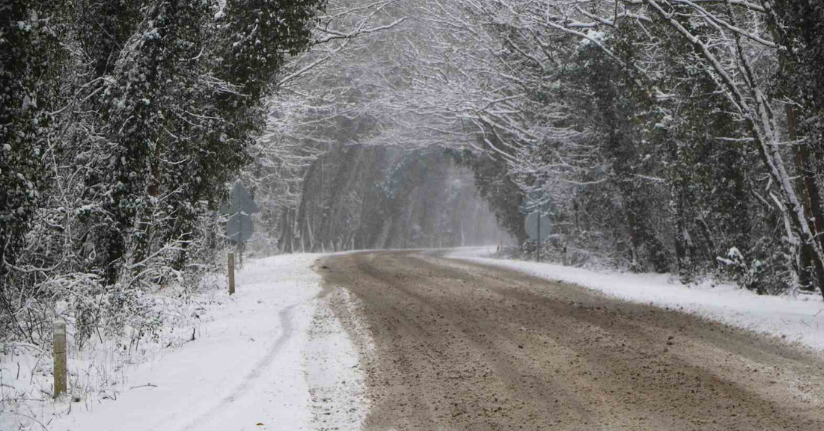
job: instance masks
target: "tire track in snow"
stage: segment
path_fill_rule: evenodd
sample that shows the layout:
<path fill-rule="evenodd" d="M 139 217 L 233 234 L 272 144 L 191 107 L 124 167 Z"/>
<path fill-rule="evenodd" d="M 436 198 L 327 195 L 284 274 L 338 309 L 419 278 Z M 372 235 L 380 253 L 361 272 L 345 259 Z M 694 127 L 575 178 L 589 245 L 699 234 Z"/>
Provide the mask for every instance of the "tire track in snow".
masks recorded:
<path fill-rule="evenodd" d="M 294 335 L 294 329 L 292 323 L 293 312 L 295 308 L 317 299 L 322 294 L 320 293 L 311 298 L 286 307 L 278 312 L 281 330 L 280 334 L 273 344 L 262 358 L 258 360 L 252 368 L 243 379 L 242 383 L 236 387 L 232 392 L 210 408 L 206 414 L 200 416 L 181 429 L 181 431 L 192 431 L 200 428 L 211 419 L 220 414 L 225 412 L 222 409 L 240 399 L 253 387 L 258 384 L 261 376 L 270 368 L 273 361 L 281 351 L 286 344 Z"/>
<path fill-rule="evenodd" d="M 365 429 L 372 431 L 552 429 L 574 431 L 630 429 L 635 430 L 798 430 L 821 431 L 824 418 L 816 397 L 824 391 L 823 364 L 818 357 L 739 330 L 674 311 L 612 299 L 578 287 L 548 281 L 517 272 L 422 256 L 420 252 L 402 251 L 333 256 L 320 261 L 329 269 L 324 272 L 325 284 L 345 287 L 363 306 L 362 316 L 376 347 L 377 361 L 364 367 L 372 405 L 365 422 Z M 799 395 L 799 382 L 803 380 L 805 397 Z"/>

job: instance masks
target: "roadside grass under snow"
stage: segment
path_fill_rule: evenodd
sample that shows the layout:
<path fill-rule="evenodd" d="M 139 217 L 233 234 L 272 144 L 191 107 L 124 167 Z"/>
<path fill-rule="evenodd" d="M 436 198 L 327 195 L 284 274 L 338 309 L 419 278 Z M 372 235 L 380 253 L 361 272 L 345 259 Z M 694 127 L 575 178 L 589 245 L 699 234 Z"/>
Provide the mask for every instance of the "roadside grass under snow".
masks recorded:
<path fill-rule="evenodd" d="M 550 280 L 571 283 L 602 292 L 614 297 L 639 303 L 645 303 L 680 310 L 742 328 L 778 337 L 790 342 L 795 342 L 824 353 L 824 304 L 820 295 L 778 296 L 761 296 L 732 284 L 714 284 L 709 282 L 693 285 L 684 285 L 667 274 L 637 274 L 613 272 L 599 272 L 553 264 L 490 258 L 495 247 L 461 248 L 449 254 L 448 258 L 463 260 L 515 270 Z"/>
<path fill-rule="evenodd" d="M 184 292 L 183 286 L 171 285 L 159 292 L 146 295 L 151 297 L 151 314 L 163 320 L 164 326 L 157 328 L 149 335 L 132 337 L 136 329 L 127 326 L 123 335 L 118 337 L 112 336 L 100 329 L 80 345 L 75 337 L 75 319 L 65 312 L 56 312 L 60 319 L 67 322 L 68 391 L 58 402 L 53 401 L 53 359 L 50 345 L 38 346 L 21 342 L 0 342 L 0 430 L 47 429 L 54 419 L 78 409 L 91 409 L 95 404 L 117 399 L 121 392 L 129 390 L 128 381 L 129 371 L 137 365 L 154 361 L 166 352 L 172 351 L 189 342 L 200 329 L 202 323 L 210 319 L 210 309 L 221 306 L 225 299 L 214 290 L 221 285 L 225 291 L 225 277 L 213 274 L 200 279 L 202 293 L 194 295 Z M 66 305 L 58 303 L 59 308 Z"/>
<path fill-rule="evenodd" d="M 290 255 L 250 261 L 237 275 L 237 293 L 229 298 L 224 290 L 211 292 L 200 301 L 206 305 L 203 319 L 195 328 L 195 340 L 166 349 L 155 350 L 140 364 L 110 364 L 103 358 L 84 360 L 82 351 L 69 358 L 69 369 L 76 374 L 87 368 L 120 373 L 116 387 L 89 388 L 109 396 L 87 396 L 76 402 L 66 399 L 54 403 L 47 397 L 19 401 L 14 413 L 5 402 L 0 411 L 0 429 L 31 429 L 101 431 L 162 430 L 166 431 L 203 430 L 306 430 L 321 424 L 329 429 L 358 430 L 365 414 L 364 381 L 361 371 L 351 365 L 358 363 L 358 353 L 342 327 L 335 319 L 325 298 L 319 298 L 321 277 L 310 269 L 318 255 Z M 31 391 L 50 390 L 52 357 L 47 353 L 15 349 L 16 358 L 2 358 L 3 384 L 26 386 L 23 381 L 40 381 Z M 18 378 L 14 373 L 18 362 L 37 362 Z"/>

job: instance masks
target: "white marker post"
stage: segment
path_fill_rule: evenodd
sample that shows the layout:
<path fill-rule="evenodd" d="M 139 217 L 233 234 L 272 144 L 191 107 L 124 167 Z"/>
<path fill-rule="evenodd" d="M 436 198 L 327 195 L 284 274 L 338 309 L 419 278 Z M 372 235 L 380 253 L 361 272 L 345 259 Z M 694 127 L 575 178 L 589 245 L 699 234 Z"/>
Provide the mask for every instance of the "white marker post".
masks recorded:
<path fill-rule="evenodd" d="M 536 221 L 537 237 L 536 262 L 540 262 L 541 260 L 540 256 L 541 252 L 541 214 L 542 213 L 538 212 L 538 216 Z"/>
<path fill-rule="evenodd" d="M 234 265 L 235 267 L 234 258 L 234 253 L 228 253 L 228 262 L 229 284 L 229 295 L 233 295 L 235 292 L 235 288 Z"/>
<path fill-rule="evenodd" d="M 66 334 L 66 323 L 62 322 L 55 322 L 54 326 L 53 341 L 54 365 L 53 373 L 54 377 L 54 398 L 58 398 L 59 396 L 67 391 L 67 369 Z"/>

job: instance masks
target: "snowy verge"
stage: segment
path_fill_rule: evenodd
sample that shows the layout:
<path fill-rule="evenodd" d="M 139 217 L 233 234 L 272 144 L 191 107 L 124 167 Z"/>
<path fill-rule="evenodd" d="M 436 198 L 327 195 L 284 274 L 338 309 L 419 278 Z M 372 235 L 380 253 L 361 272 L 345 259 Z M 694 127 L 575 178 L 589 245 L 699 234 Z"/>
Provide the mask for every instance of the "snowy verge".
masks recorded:
<path fill-rule="evenodd" d="M 489 258 L 495 247 L 459 248 L 448 254 L 447 258 L 467 261 L 519 271 L 550 280 L 571 283 L 602 292 L 613 297 L 634 302 L 673 308 L 749 330 L 774 336 L 812 348 L 818 351 L 824 351 L 824 303 L 819 296 L 804 295 L 796 298 L 785 296 L 760 296 L 731 284 L 710 284 L 684 285 L 667 274 L 637 274 L 613 272 L 600 272 L 552 264 Z"/>
<path fill-rule="evenodd" d="M 369 404 L 365 379 L 360 354 L 347 330 L 354 331 L 354 338 L 360 342 L 366 334 L 362 328 L 352 328 L 350 317 L 358 306 L 347 289 L 333 288 L 320 299 L 309 333 L 310 342 L 304 354 L 306 374 L 312 400 L 313 427 L 318 430 L 359 431 L 365 419 Z M 341 318 L 348 320 L 342 323 Z"/>
<path fill-rule="evenodd" d="M 351 384 L 356 395 L 364 378 L 359 370 L 350 366 L 358 358 L 354 347 L 321 298 L 321 277 L 310 268 L 319 255 L 289 255 L 250 261 L 237 275 L 237 293 L 222 300 L 209 311 L 210 319 L 199 326 L 195 340 L 164 352 L 153 360 L 121 371 L 126 382 L 115 398 L 83 403 L 58 403 L 50 407 L 55 411 L 72 412 L 41 416 L 38 427 L 54 431 L 72 430 L 95 431 L 163 430 L 167 431 L 202 430 L 306 430 L 319 428 L 319 417 L 315 413 L 319 400 L 313 395 L 320 391 L 314 386 Z M 347 405 L 345 418 L 334 417 L 344 426 L 325 418 L 330 428 L 359 429 L 365 406 L 352 396 Z"/>
<path fill-rule="evenodd" d="M 101 324 L 91 336 L 78 338 L 76 316 L 65 311 L 66 303 L 58 303 L 56 313 L 59 319 L 67 323 L 67 392 L 56 403 L 53 399 L 53 356 L 49 343 L 38 346 L 26 343 L 5 341 L 0 343 L 0 430 L 46 429 L 56 418 L 80 409 L 91 409 L 98 404 L 116 400 L 121 393 L 130 389 L 128 378 L 133 369 L 141 364 L 150 363 L 192 341 L 204 324 L 213 319 L 211 312 L 224 306 L 227 301 L 225 274 L 204 274 L 194 285 L 170 284 L 151 293 L 141 292 L 142 297 L 137 303 L 140 309 L 131 308 L 136 303 L 131 301 L 121 310 L 126 317 L 121 332 L 112 332 L 113 325 Z M 41 332 L 48 332 L 51 328 L 43 328 Z"/>

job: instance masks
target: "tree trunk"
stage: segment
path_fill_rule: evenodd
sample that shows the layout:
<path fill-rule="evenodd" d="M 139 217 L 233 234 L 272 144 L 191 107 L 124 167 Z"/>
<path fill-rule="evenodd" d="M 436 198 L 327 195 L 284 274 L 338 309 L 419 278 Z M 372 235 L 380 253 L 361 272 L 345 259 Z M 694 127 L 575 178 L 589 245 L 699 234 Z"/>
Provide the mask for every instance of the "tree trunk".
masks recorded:
<path fill-rule="evenodd" d="M 816 199 L 810 199 L 818 194 L 817 186 L 814 177 L 808 168 L 809 164 L 808 159 L 809 155 L 805 144 L 793 144 L 795 166 L 797 174 L 796 182 L 799 198 L 804 208 L 804 214 L 807 220 L 814 220 L 811 201 Z M 812 245 L 804 241 L 798 249 L 798 260 L 799 284 L 802 290 L 813 291 L 813 271 L 818 272 L 818 268 L 814 268 L 816 261 L 813 257 Z M 792 105 L 786 104 L 789 137 L 794 142 L 798 140 L 796 115 Z M 813 235 L 820 231 L 820 225 L 816 219 Z M 818 279 L 817 284 L 821 287 L 822 280 Z"/>
<path fill-rule="evenodd" d="M 300 196 L 301 198 L 297 218 L 297 224 L 300 236 L 301 247 L 304 251 L 307 250 L 314 251 L 314 238 L 312 230 L 309 206 L 314 203 L 311 191 L 312 180 L 315 170 L 318 165 L 319 161 L 315 160 L 310 165 L 303 179 L 301 187 L 302 187 Z"/>
<path fill-rule="evenodd" d="M 154 155 L 150 163 L 151 164 L 150 169 L 151 179 L 149 189 L 149 195 L 153 197 L 159 197 L 160 177 L 160 167 L 159 169 L 161 155 L 160 148 L 160 144 L 159 142 L 154 145 L 156 145 Z"/>
<path fill-rule="evenodd" d="M 288 254 L 293 252 L 292 244 L 293 228 L 292 223 L 290 223 L 290 214 L 291 210 L 287 207 L 283 208 L 282 220 L 281 237 L 278 245 L 281 251 Z"/>

